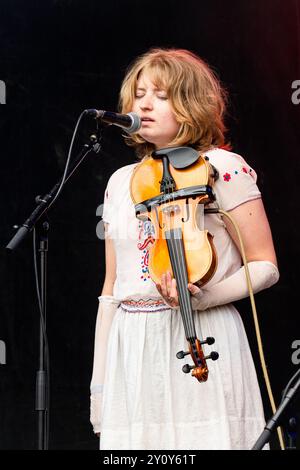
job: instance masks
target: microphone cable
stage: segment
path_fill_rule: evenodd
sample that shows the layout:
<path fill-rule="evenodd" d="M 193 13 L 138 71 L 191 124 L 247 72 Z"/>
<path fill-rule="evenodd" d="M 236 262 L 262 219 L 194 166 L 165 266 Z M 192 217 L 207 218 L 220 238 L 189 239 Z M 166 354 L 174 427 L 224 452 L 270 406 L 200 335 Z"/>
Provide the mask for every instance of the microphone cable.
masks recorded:
<path fill-rule="evenodd" d="M 275 415 L 276 407 L 271 386 L 265 360 L 258 318 L 252 285 L 247 261 L 243 242 L 241 234 L 238 225 L 232 216 L 227 212 L 221 209 L 216 209 L 216 211 L 222 214 L 228 218 L 232 223 L 236 231 L 239 240 L 241 252 L 245 270 L 246 279 L 248 287 L 254 322 L 259 354 L 260 359 L 264 378 L 272 410 Z M 285 448 L 282 429 L 279 425 L 277 428 L 277 432 L 281 450 L 285 450 Z"/>

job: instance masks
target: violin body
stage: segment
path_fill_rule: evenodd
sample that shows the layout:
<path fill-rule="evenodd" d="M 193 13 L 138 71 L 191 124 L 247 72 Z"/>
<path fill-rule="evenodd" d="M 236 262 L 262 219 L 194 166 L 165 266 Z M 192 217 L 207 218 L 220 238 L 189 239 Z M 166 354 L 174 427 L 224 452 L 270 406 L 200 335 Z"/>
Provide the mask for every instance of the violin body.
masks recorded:
<path fill-rule="evenodd" d="M 198 225 L 197 214 L 199 216 L 198 205 L 212 202 L 208 195 L 187 197 L 163 203 L 148 211 L 146 205 L 140 204 L 143 200 L 150 200 L 160 193 L 160 184 L 163 174 L 163 165 L 161 161 L 150 158 L 140 163 L 135 169 L 131 179 L 131 196 L 135 205 L 139 204 L 139 209 L 138 218 L 144 220 L 150 220 L 154 228 L 154 244 L 150 247 L 149 256 L 149 269 L 150 275 L 154 282 L 159 283 L 162 275 L 168 271 L 172 272 L 172 268 L 167 243 L 166 230 L 177 229 L 181 228 L 185 254 L 185 260 L 187 267 L 188 281 L 201 287 L 213 276 L 217 266 L 217 258 L 212 235 L 206 230 L 201 230 Z M 205 184 L 212 186 L 214 173 L 209 163 L 203 156 L 199 156 L 198 161 L 192 166 L 182 169 L 177 169 L 170 166 L 171 175 L 177 183 L 177 189 L 188 187 L 194 187 Z"/>

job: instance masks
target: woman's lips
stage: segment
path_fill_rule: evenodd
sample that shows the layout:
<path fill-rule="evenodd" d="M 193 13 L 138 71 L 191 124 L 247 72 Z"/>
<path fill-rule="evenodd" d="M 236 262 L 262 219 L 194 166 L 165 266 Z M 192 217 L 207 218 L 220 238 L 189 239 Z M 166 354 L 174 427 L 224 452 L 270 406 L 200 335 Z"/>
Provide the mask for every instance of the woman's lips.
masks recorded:
<path fill-rule="evenodd" d="M 142 125 L 146 125 L 146 124 L 154 122 L 154 120 L 150 118 L 142 118 L 141 117 Z"/>

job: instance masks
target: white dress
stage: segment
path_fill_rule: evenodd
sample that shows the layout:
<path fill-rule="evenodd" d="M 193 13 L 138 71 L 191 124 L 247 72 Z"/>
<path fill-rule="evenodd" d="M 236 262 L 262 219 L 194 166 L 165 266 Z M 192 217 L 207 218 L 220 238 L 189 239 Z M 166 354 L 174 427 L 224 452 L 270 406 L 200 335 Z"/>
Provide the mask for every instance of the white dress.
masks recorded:
<path fill-rule="evenodd" d="M 105 192 L 103 218 L 109 225 L 109 232 L 114 241 L 117 264 L 117 275 L 113 295 L 120 303 L 112 324 L 109 340 L 104 389 L 100 445 L 101 449 L 201 450 L 206 449 L 250 449 L 265 426 L 261 397 L 256 374 L 248 342 L 240 315 L 232 304 L 194 312 L 196 330 L 198 338 L 215 337 L 215 345 L 203 347 L 206 355 L 213 350 L 219 351 L 218 361 L 208 361 L 209 375 L 207 382 L 201 384 L 189 374 L 182 373 L 182 365 L 192 362 L 188 355 L 183 361 L 176 358 L 176 352 L 188 349 L 179 309 L 170 309 L 165 306 L 143 307 L 145 299 L 162 300 L 148 273 L 148 251 L 151 241 L 151 224 L 137 220 L 129 191 L 130 178 L 136 163 L 118 169 L 110 178 Z M 205 153 L 220 173 L 214 189 L 219 207 L 225 210 L 230 210 L 245 202 L 261 197 L 256 182 L 256 174 L 240 155 L 220 149 L 214 149 Z M 240 255 L 228 233 L 220 214 L 205 215 L 205 227 L 213 234 L 218 256 L 218 267 L 216 273 L 206 286 L 213 285 L 237 271 L 241 265 Z M 136 307 L 126 304 L 129 299 L 139 301 L 140 306 Z"/>

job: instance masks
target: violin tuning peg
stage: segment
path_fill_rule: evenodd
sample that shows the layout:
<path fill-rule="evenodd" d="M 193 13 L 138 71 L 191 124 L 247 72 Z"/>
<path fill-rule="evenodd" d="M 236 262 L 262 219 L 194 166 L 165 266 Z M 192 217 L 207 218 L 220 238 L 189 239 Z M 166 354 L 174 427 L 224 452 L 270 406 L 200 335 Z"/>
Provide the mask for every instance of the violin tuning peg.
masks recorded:
<path fill-rule="evenodd" d="M 208 345 L 211 345 L 215 343 L 215 338 L 211 337 L 207 337 L 206 340 Z"/>
<path fill-rule="evenodd" d="M 215 340 L 213 337 L 208 337 L 204 340 L 199 342 L 201 343 L 199 344 L 206 344 L 210 345 L 214 344 Z"/>
<path fill-rule="evenodd" d="M 219 357 L 219 353 L 215 351 L 212 351 L 210 355 L 211 356 L 210 358 L 214 361 L 218 359 Z"/>
<path fill-rule="evenodd" d="M 185 364 L 182 368 L 182 369 L 184 373 L 189 373 L 193 368 L 194 370 L 195 366 L 190 366 L 189 364 Z"/>
<path fill-rule="evenodd" d="M 212 351 L 209 356 L 206 356 L 205 359 L 210 359 L 214 361 L 218 359 L 219 357 L 219 353 L 215 351 Z"/>
<path fill-rule="evenodd" d="M 182 359 L 187 355 L 191 353 L 189 351 L 183 352 L 185 351 L 179 351 L 176 355 L 176 356 L 178 359 Z"/>

